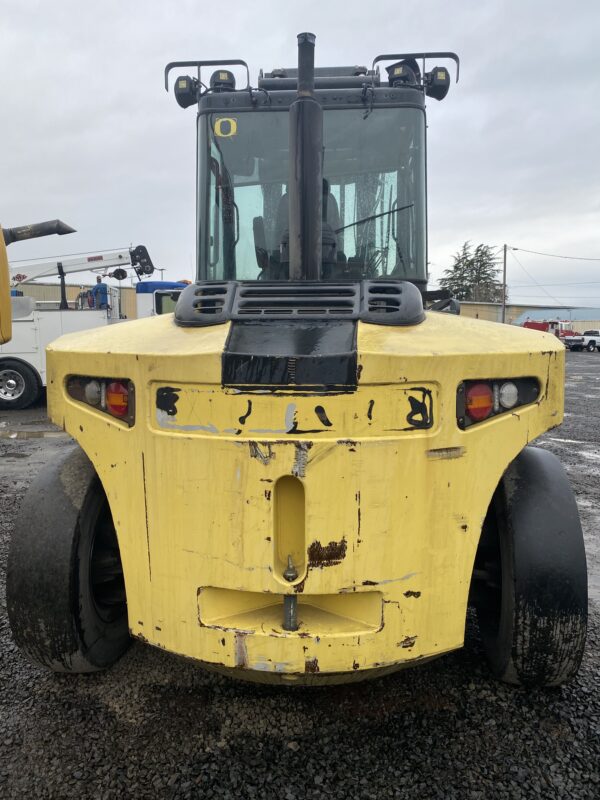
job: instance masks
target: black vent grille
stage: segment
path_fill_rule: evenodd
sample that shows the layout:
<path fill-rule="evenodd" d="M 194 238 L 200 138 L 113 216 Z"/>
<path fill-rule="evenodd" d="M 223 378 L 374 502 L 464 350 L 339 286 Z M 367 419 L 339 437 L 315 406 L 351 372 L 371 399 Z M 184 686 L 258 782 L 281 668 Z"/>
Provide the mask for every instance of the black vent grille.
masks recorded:
<path fill-rule="evenodd" d="M 212 283 L 197 284 L 192 286 L 193 292 L 193 297 L 191 304 L 193 311 L 193 315 L 198 319 L 213 318 L 215 323 L 223 323 L 227 318 L 231 303 L 231 298 L 230 285 L 226 282 Z"/>
<path fill-rule="evenodd" d="M 190 285 L 181 293 L 175 312 L 176 323 L 184 327 L 198 327 L 220 324 L 229 320 L 248 320 L 339 319 L 360 320 L 374 324 L 399 326 L 419 324 L 424 318 L 423 306 L 420 291 L 411 283 L 392 280 L 388 281 L 322 282 L 262 282 L 208 281 Z"/>
<path fill-rule="evenodd" d="M 370 282 L 366 287 L 366 291 L 365 304 L 368 312 L 374 314 L 380 314 L 399 313 L 402 302 L 402 285 L 396 283 Z"/>
<path fill-rule="evenodd" d="M 240 284 L 233 303 L 232 312 L 233 318 L 282 318 L 315 316 L 320 317 L 342 317 L 357 318 L 360 307 L 360 292 L 357 284 L 331 284 L 319 283 L 287 284 L 279 282 L 259 284 Z"/>

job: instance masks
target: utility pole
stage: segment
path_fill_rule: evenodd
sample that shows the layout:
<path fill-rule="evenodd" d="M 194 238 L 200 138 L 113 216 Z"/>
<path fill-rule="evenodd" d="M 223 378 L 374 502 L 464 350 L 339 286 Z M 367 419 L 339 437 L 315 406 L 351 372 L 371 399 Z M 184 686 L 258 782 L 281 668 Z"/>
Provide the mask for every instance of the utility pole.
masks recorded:
<path fill-rule="evenodd" d="M 502 292 L 502 303 L 501 322 L 505 324 L 506 314 L 506 281 L 507 259 L 507 244 L 503 244 L 503 269 Z"/>

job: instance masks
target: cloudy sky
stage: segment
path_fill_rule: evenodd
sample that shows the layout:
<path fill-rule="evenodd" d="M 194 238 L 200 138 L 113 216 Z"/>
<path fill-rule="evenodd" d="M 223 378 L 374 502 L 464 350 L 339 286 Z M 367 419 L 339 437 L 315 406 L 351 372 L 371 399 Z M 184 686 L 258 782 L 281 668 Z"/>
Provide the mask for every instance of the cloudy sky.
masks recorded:
<path fill-rule="evenodd" d="M 455 50 L 461 58 L 461 78 L 443 102 L 429 102 L 429 255 L 433 285 L 464 241 L 599 259 L 595 261 L 560 260 L 519 252 L 508 255 L 508 281 L 513 301 L 600 305 L 600 4 L 595 0 L 454 0 L 401 3 L 396 0 L 304 0 L 300 3 L 262 0 L 213 3 L 188 0 L 104 0 L 100 2 L 0 0 L 0 77 L 2 104 L 0 132 L 0 222 L 6 227 L 59 217 L 79 230 L 68 238 L 39 240 L 10 247 L 10 258 L 18 259 L 146 244 L 156 265 L 166 269 L 165 279 L 193 278 L 195 133 L 193 109 L 183 112 L 163 89 L 163 67 L 170 60 L 242 57 L 249 63 L 254 84 L 260 67 L 292 66 L 296 59 L 296 33 L 307 29 L 317 35 L 316 64 L 369 63 L 378 53 L 425 50 Z"/>

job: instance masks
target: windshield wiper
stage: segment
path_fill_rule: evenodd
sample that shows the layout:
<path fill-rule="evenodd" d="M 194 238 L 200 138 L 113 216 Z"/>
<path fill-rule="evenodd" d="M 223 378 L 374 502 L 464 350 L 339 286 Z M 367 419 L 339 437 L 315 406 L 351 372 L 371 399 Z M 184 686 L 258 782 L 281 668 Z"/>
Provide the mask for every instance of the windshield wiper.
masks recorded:
<path fill-rule="evenodd" d="M 348 228 L 362 224 L 379 218 L 385 216 L 407 209 L 414 206 L 414 202 L 409 204 L 401 207 L 396 208 L 363 218 L 347 225 L 334 230 L 334 233 L 339 233 Z"/>

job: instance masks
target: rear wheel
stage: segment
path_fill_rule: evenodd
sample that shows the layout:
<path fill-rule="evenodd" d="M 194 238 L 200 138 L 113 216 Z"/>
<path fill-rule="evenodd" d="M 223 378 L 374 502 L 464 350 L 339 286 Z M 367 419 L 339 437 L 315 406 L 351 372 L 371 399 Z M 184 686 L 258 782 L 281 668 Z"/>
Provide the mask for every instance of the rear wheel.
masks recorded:
<path fill-rule="evenodd" d="M 91 672 L 108 667 L 122 655 L 129 643 L 128 623 L 124 582 L 117 539 L 108 502 L 92 464 L 78 447 L 73 446 L 55 462 L 45 468 L 31 486 L 24 499 L 10 545 L 7 574 L 7 609 L 14 640 L 29 658 L 57 672 Z"/>
<path fill-rule="evenodd" d="M 38 399 L 41 389 L 41 384 L 35 371 L 27 364 L 16 359 L 7 359 L 0 362 L 0 409 L 22 409 L 28 407 Z"/>
<path fill-rule="evenodd" d="M 577 673 L 584 650 L 587 624 L 587 572 L 583 538 L 575 499 L 560 462 L 550 452 L 528 446 L 511 464 L 501 480 L 486 518 L 476 559 L 472 585 L 472 599 L 476 609 L 485 652 L 493 674 L 507 683 L 529 686 L 555 686 L 569 680 Z"/>

